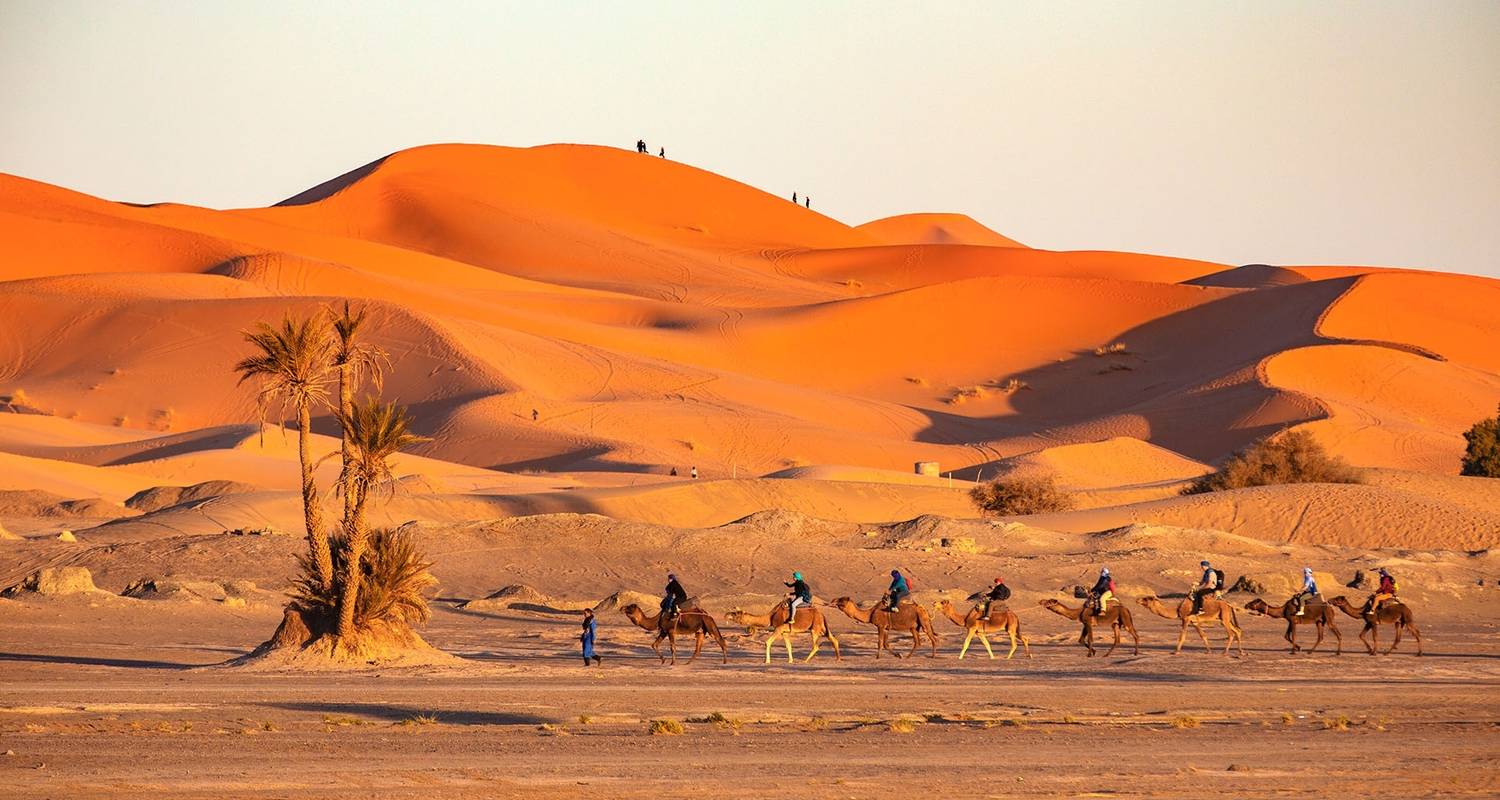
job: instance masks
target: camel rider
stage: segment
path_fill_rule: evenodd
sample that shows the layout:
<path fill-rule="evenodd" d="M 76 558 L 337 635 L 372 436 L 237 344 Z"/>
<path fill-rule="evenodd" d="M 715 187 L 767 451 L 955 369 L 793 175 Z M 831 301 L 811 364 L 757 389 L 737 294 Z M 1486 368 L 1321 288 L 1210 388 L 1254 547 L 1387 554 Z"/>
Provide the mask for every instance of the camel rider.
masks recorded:
<path fill-rule="evenodd" d="M 665 588 L 665 595 L 661 603 L 661 611 L 670 619 L 676 617 L 679 612 L 679 607 L 687 602 L 688 596 L 675 574 L 668 573 L 668 582 Z"/>
<path fill-rule="evenodd" d="M 791 581 L 783 584 L 791 589 L 787 603 L 788 609 L 788 623 L 794 623 L 797 608 L 811 606 L 812 596 L 810 589 L 801 572 L 793 572 Z"/>
<path fill-rule="evenodd" d="M 1196 615 L 1203 612 L 1204 598 L 1212 595 L 1220 589 L 1217 574 L 1208 560 L 1201 560 L 1200 566 L 1203 570 L 1200 580 L 1193 586 L 1191 594 L 1193 601 L 1192 614 Z"/>
<path fill-rule="evenodd" d="M 1397 585 L 1395 580 L 1385 568 L 1379 568 L 1379 582 L 1377 591 L 1370 600 L 1368 614 L 1378 612 L 1382 605 L 1395 597 L 1397 590 Z"/>
<path fill-rule="evenodd" d="M 893 569 L 890 574 L 892 578 L 887 594 L 889 602 L 888 610 L 893 613 L 897 611 L 899 604 L 910 596 L 910 589 L 907 581 L 899 570 Z"/>
<path fill-rule="evenodd" d="M 1089 598 L 1093 606 L 1095 615 L 1103 615 L 1107 609 L 1107 604 L 1113 597 L 1115 585 L 1108 567 L 1102 567 L 1098 579 L 1089 592 Z"/>
<path fill-rule="evenodd" d="M 982 619 L 989 620 L 992 605 L 997 602 L 1003 603 L 1011 597 L 1011 590 L 1004 582 L 1003 578 L 996 576 L 992 588 L 984 595 Z"/>
<path fill-rule="evenodd" d="M 1311 567 L 1305 566 L 1303 572 L 1303 585 L 1301 589 L 1293 598 L 1297 605 L 1296 616 L 1303 616 L 1308 600 L 1314 598 L 1320 598 L 1319 591 Z"/>

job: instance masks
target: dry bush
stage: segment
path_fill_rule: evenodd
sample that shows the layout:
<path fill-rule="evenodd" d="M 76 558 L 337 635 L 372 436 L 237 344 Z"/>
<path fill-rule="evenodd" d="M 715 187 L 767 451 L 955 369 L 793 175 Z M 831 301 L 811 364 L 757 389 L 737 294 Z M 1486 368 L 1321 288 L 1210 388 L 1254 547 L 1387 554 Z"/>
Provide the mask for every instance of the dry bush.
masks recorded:
<path fill-rule="evenodd" d="M 402 720 L 398 724 L 406 727 L 434 725 L 438 723 L 438 716 L 434 713 L 412 715 Z"/>
<path fill-rule="evenodd" d="M 1500 411 L 1497 411 L 1497 416 L 1479 421 L 1463 434 L 1467 443 L 1465 455 L 1462 460 L 1461 475 L 1500 478 Z"/>
<path fill-rule="evenodd" d="M 1170 723 L 1173 728 L 1182 729 L 1197 728 L 1200 724 L 1200 720 L 1195 717 L 1187 715 L 1182 715 L 1174 718 Z"/>
<path fill-rule="evenodd" d="M 1294 715 L 1289 712 L 1283 712 L 1280 716 L 1281 725 L 1292 725 L 1295 719 Z"/>
<path fill-rule="evenodd" d="M 582 725 L 588 725 L 592 723 L 593 719 L 590 715 L 586 714 L 580 714 L 577 718 L 578 723 Z"/>
<path fill-rule="evenodd" d="M 968 387 L 959 387 L 954 389 L 952 395 L 944 401 L 952 405 L 960 405 L 972 399 L 976 400 L 984 398 L 986 393 L 983 387 L 977 386 L 970 386 Z"/>
<path fill-rule="evenodd" d="M 1074 508 L 1075 499 L 1071 494 L 1058 488 L 1051 476 L 1028 478 L 1001 478 L 974 486 L 970 491 L 970 499 L 982 513 L 1003 516 L 1017 516 L 1064 511 Z"/>
<path fill-rule="evenodd" d="M 1094 349 L 1093 354 L 1097 357 L 1101 357 L 1109 355 L 1124 355 L 1130 352 L 1124 342 L 1115 342 L 1108 345 L 1098 347 Z"/>
<path fill-rule="evenodd" d="M 925 378 L 912 376 L 908 376 L 904 379 L 910 383 L 924 387 L 928 385 L 928 382 Z"/>
<path fill-rule="evenodd" d="M 1356 483 L 1360 481 L 1360 472 L 1338 457 L 1330 454 L 1308 432 L 1293 430 L 1263 439 L 1234 454 L 1215 472 L 1197 479 L 1182 491 L 1185 495 L 1258 486 L 1303 483 Z"/>
<path fill-rule="evenodd" d="M 355 607 L 355 627 L 359 629 L 382 623 L 403 626 L 425 623 L 430 618 L 430 610 L 423 591 L 437 582 L 428 571 L 431 565 L 417 550 L 413 537 L 408 533 L 390 529 L 371 530 L 366 552 L 361 560 L 361 581 Z M 326 591 L 318 585 L 315 569 L 306 554 L 299 556 L 300 573 L 293 591 L 293 602 L 304 616 L 331 624 L 338 619 L 338 605 L 342 595 L 347 549 L 336 542 L 333 548 L 335 581 Z"/>
<path fill-rule="evenodd" d="M 1012 377 L 998 383 L 998 387 L 1000 391 L 1006 394 L 1013 394 L 1019 391 L 1031 388 L 1028 383 L 1017 378 Z"/>
<path fill-rule="evenodd" d="M 672 719 L 651 719 L 648 728 L 649 735 L 684 735 L 685 729 L 682 723 Z"/>
<path fill-rule="evenodd" d="M 1347 731 L 1352 721 L 1345 715 L 1340 715 L 1336 717 L 1322 718 L 1322 725 L 1324 730 Z"/>
<path fill-rule="evenodd" d="M 909 734 L 914 732 L 917 724 L 914 720 L 903 718 L 892 720 L 888 723 L 888 730 L 893 733 L 902 734 Z"/>
<path fill-rule="evenodd" d="M 815 716 L 808 720 L 806 726 L 808 730 L 817 731 L 825 730 L 829 724 L 825 717 Z"/>

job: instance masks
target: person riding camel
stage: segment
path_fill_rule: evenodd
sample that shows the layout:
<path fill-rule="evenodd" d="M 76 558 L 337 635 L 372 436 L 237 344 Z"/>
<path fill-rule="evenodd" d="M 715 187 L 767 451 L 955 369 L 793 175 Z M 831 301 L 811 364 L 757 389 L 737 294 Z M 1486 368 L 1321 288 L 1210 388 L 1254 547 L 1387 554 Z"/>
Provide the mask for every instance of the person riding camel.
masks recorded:
<path fill-rule="evenodd" d="M 794 623 L 796 610 L 800 607 L 810 606 L 812 601 L 812 594 L 809 586 L 805 581 L 801 572 L 792 572 L 792 581 L 783 584 L 791 589 L 787 602 L 788 610 L 788 623 Z"/>
<path fill-rule="evenodd" d="M 1300 591 L 1292 597 L 1298 607 L 1294 616 L 1303 616 L 1308 600 L 1315 598 L 1321 599 L 1311 566 L 1305 566 L 1303 572 L 1303 585 Z"/>
<path fill-rule="evenodd" d="M 1102 567 L 1097 581 L 1088 594 L 1095 616 L 1102 616 L 1107 609 L 1109 600 L 1113 599 L 1115 585 L 1108 567 Z"/>
<path fill-rule="evenodd" d="M 668 620 L 673 619 L 678 615 L 681 606 L 687 602 L 688 596 L 675 574 L 668 573 L 668 582 L 665 588 L 665 595 L 661 603 L 661 610 Z"/>
<path fill-rule="evenodd" d="M 992 588 L 983 596 L 983 609 L 981 618 L 988 621 L 990 617 L 991 609 L 994 603 L 1008 601 L 1012 592 L 1001 577 L 995 577 Z"/>
<path fill-rule="evenodd" d="M 1368 604 L 1367 614 L 1374 614 L 1388 601 L 1394 599 L 1398 589 L 1396 581 L 1385 568 L 1379 568 L 1379 584 L 1376 592 L 1371 598 Z"/>
<path fill-rule="evenodd" d="M 1220 590 L 1218 575 L 1208 560 L 1201 560 L 1200 567 L 1204 570 L 1199 580 L 1192 588 L 1191 595 L 1193 600 L 1192 615 L 1197 615 L 1203 612 L 1204 598 L 1213 595 Z"/>
<path fill-rule="evenodd" d="M 888 600 L 888 610 L 893 613 L 897 611 L 899 604 L 910 597 L 910 589 L 907 581 L 899 570 L 893 569 L 890 574 L 892 578 L 887 594 Z"/>

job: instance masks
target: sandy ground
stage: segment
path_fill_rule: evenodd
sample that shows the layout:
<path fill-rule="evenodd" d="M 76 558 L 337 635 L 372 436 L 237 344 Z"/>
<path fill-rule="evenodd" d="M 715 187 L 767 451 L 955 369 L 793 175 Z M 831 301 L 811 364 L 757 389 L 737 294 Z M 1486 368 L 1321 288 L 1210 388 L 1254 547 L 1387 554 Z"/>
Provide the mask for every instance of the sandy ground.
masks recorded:
<path fill-rule="evenodd" d="M 141 608 L 56 599 L 45 603 L 0 602 L 0 748 L 0 771 L 12 797 L 685 797 L 708 789 L 723 797 L 867 797 L 898 791 L 936 797 L 1089 796 L 1332 796 L 1369 792 L 1375 781 L 1386 796 L 1493 796 L 1500 791 L 1500 637 L 1491 613 L 1426 623 L 1428 654 L 1370 658 L 1352 640 L 1353 620 L 1342 626 L 1353 645 L 1343 655 L 1287 656 L 1277 623 L 1248 619 L 1246 658 L 1170 653 L 1171 629 L 1165 620 L 1138 620 L 1146 641 L 1139 655 L 1086 660 L 1062 619 L 1032 618 L 1033 660 L 956 659 L 957 637 L 947 636 L 940 658 L 872 659 L 872 637 L 840 623 L 846 661 L 764 667 L 759 644 L 737 636 L 726 667 L 708 656 L 689 666 L 659 667 L 640 633 L 609 619 L 601 631 L 605 667 L 586 670 L 571 655 L 572 618 L 523 612 L 467 613 L 441 602 L 427 636 L 463 660 L 457 668 L 316 676 L 194 668 L 242 653 L 275 624 L 274 608 L 228 616 L 220 609 L 167 603 Z M 648 736 L 648 721 L 663 718 L 690 720 L 681 736 Z M 913 720 L 911 733 L 893 731 L 896 720 Z"/>

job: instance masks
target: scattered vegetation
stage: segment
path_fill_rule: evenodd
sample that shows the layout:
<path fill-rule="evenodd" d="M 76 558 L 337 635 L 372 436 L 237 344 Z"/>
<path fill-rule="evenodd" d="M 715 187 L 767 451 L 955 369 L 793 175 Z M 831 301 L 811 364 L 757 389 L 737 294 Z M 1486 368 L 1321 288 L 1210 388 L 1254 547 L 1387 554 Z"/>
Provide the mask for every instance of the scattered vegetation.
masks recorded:
<path fill-rule="evenodd" d="M 1013 394 L 1019 391 L 1032 388 L 1028 383 L 1017 378 L 1012 377 L 998 383 L 998 389 L 1005 394 Z"/>
<path fill-rule="evenodd" d="M 582 725 L 587 725 L 592 724 L 593 720 L 592 716 L 585 714 L 580 714 L 577 718 L 578 723 Z"/>
<path fill-rule="evenodd" d="M 428 713 L 424 714 L 416 714 L 401 720 L 398 724 L 405 727 L 424 726 L 429 726 L 437 724 L 439 720 L 435 713 Z"/>
<path fill-rule="evenodd" d="M 951 405 L 960 405 L 970 400 L 974 400 L 983 399 L 987 393 L 983 386 L 969 386 L 967 387 L 956 387 L 952 392 L 952 394 L 944 401 Z"/>
<path fill-rule="evenodd" d="M 928 381 L 924 378 L 920 377 L 908 376 L 904 379 L 910 383 L 924 387 L 928 385 Z"/>
<path fill-rule="evenodd" d="M 842 282 L 847 288 L 863 288 L 863 283 L 857 279 L 850 278 Z"/>
<path fill-rule="evenodd" d="M 1187 729 L 1199 727 L 1201 723 L 1198 718 L 1188 715 L 1180 715 L 1171 720 L 1171 727 L 1178 729 Z"/>
<path fill-rule="evenodd" d="M 1185 495 L 1259 486 L 1301 483 L 1358 483 L 1361 473 L 1341 459 L 1330 454 L 1307 431 L 1291 430 L 1263 439 L 1234 454 L 1215 472 L 1197 479 L 1182 491 Z"/>
<path fill-rule="evenodd" d="M 661 719 L 654 719 L 649 722 L 648 731 L 649 735 L 682 735 L 686 732 L 682 722 L 667 718 Z"/>
<path fill-rule="evenodd" d="M 828 727 L 828 723 L 827 719 L 821 716 L 813 716 L 807 723 L 807 729 L 813 731 L 819 731 L 824 730 Z"/>
<path fill-rule="evenodd" d="M 1097 357 L 1102 357 L 1112 355 L 1126 355 L 1130 353 L 1125 342 L 1115 342 L 1110 344 L 1094 348 L 1093 354 Z"/>
<path fill-rule="evenodd" d="M 1059 489 L 1051 476 L 1027 478 L 1001 478 L 974 486 L 970 491 L 970 499 L 982 513 L 1000 516 L 1017 516 L 1064 511 L 1073 508 L 1076 502 L 1071 494 Z"/>
<path fill-rule="evenodd" d="M 1065 714 L 1061 719 L 1062 724 L 1075 724 L 1077 721 L 1073 716 L 1069 714 Z"/>
<path fill-rule="evenodd" d="M 1282 725 L 1292 725 L 1295 719 L 1294 715 L 1289 712 L 1283 712 L 1280 717 Z"/>
<path fill-rule="evenodd" d="M 1465 454 L 1462 460 L 1461 475 L 1500 478 L 1500 409 L 1497 409 L 1497 416 L 1479 421 L 1463 434 L 1467 444 Z"/>
<path fill-rule="evenodd" d="M 539 726 L 539 730 L 552 735 L 559 736 L 565 736 L 570 735 L 564 726 L 560 724 L 549 723 L 545 723 Z"/>

